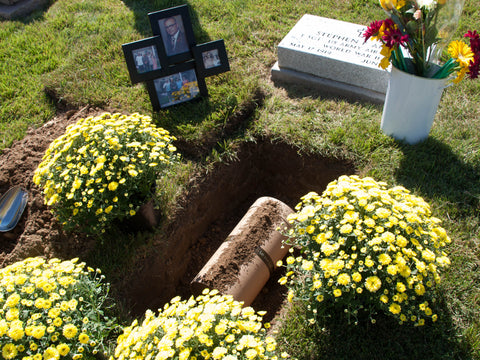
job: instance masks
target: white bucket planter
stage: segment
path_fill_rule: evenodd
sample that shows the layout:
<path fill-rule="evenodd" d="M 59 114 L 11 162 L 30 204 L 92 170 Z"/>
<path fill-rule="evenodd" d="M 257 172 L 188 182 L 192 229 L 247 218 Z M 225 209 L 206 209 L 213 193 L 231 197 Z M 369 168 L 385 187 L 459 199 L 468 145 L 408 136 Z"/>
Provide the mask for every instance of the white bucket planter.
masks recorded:
<path fill-rule="evenodd" d="M 428 137 L 443 91 L 446 87 L 447 79 L 433 79 L 416 76 L 402 71 L 392 66 L 390 79 L 388 85 L 381 122 L 381 128 L 384 133 L 398 140 L 403 140 L 410 144 L 415 144 L 424 140 Z"/>

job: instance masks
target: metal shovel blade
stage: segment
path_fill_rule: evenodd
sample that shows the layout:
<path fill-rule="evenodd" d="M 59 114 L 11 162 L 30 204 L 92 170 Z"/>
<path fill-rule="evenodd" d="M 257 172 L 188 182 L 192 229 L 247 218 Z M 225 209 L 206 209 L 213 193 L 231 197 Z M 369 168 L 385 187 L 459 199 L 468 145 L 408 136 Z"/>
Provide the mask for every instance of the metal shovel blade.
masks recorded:
<path fill-rule="evenodd" d="M 17 224 L 26 206 L 28 198 L 28 193 L 19 186 L 14 186 L 7 191 L 0 199 L 0 232 L 7 232 L 13 229 Z"/>

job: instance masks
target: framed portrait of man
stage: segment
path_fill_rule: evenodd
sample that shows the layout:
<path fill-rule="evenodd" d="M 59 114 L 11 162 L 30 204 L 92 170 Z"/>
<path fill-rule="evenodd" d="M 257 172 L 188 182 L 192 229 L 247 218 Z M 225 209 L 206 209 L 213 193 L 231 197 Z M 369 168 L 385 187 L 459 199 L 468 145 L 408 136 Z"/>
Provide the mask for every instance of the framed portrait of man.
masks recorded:
<path fill-rule="evenodd" d="M 198 76 L 193 62 L 188 62 L 170 67 L 167 74 L 151 81 L 147 82 L 147 89 L 149 94 L 153 109 L 156 110 L 196 99 L 208 95 L 204 78 Z"/>
<path fill-rule="evenodd" d="M 196 45 L 192 48 L 193 53 L 196 63 L 199 75 L 206 77 L 229 71 L 230 67 L 223 39 L 207 43 Z"/>
<path fill-rule="evenodd" d="M 157 36 L 121 45 L 123 50 L 127 66 L 132 83 L 142 82 L 160 76 L 166 71 L 167 64 L 167 59 L 161 38 L 160 36 Z"/>
<path fill-rule="evenodd" d="M 153 34 L 161 36 L 169 64 L 174 64 L 192 59 L 191 47 L 195 45 L 195 40 L 191 20 L 189 13 L 187 4 L 179 6 L 159 11 L 148 14 Z"/>

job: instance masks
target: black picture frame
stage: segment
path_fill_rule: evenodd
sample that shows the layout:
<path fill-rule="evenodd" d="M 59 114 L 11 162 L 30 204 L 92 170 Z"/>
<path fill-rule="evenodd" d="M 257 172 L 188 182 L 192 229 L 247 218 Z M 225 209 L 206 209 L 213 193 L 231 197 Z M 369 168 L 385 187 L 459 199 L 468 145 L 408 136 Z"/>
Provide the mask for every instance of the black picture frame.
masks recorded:
<path fill-rule="evenodd" d="M 153 34 L 157 36 L 161 36 L 165 50 L 167 58 L 169 64 L 174 64 L 190 60 L 193 58 L 191 50 L 191 47 L 196 44 L 191 19 L 187 5 L 181 5 L 179 6 L 170 8 L 148 14 Z M 174 49 L 170 40 L 173 34 L 176 38 L 176 44 Z"/>
<path fill-rule="evenodd" d="M 129 43 L 123 44 L 122 48 L 131 80 L 134 84 L 156 78 L 164 74 L 168 66 L 167 58 L 162 40 L 160 36 L 156 36 Z"/>
<path fill-rule="evenodd" d="M 196 62 L 198 72 L 201 76 L 206 77 L 229 71 L 230 69 L 228 58 L 223 40 L 218 40 L 207 43 L 196 45 L 191 48 Z"/>
<path fill-rule="evenodd" d="M 152 106 L 155 111 L 178 104 L 194 100 L 208 95 L 205 79 L 197 74 L 195 63 L 192 61 L 169 67 L 168 72 L 159 78 L 146 82 L 146 84 Z"/>

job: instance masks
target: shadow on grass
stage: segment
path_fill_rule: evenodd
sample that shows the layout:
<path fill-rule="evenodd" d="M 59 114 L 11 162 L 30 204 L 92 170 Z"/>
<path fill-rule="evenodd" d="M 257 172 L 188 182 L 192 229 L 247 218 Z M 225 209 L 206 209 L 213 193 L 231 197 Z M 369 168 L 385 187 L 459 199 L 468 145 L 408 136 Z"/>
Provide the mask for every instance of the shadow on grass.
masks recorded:
<path fill-rule="evenodd" d="M 137 30 L 146 37 L 150 37 L 153 36 L 147 13 L 159 11 L 172 7 L 188 4 L 188 1 L 180 0 L 122 0 L 124 4 L 130 8 L 133 12 L 135 17 L 135 25 Z M 195 37 L 198 43 L 210 41 L 208 34 L 201 28 L 198 15 L 190 5 L 189 10 Z"/>
<path fill-rule="evenodd" d="M 41 21 L 46 13 L 49 9 L 57 0 L 50 0 L 43 3 L 39 1 L 35 2 L 31 2 L 27 5 L 22 2 L 16 2 L 13 4 L 0 4 L 2 8 L 0 11 L 0 21 L 11 21 L 20 22 L 26 25 L 32 24 L 37 21 Z"/>
<path fill-rule="evenodd" d="M 202 98 L 196 101 L 165 109 L 158 113 L 153 115 L 153 120 L 159 125 L 174 132 L 177 139 L 175 145 L 185 157 L 198 159 L 208 154 L 214 147 L 218 151 L 222 151 L 222 145 L 228 140 L 243 136 L 248 126 L 254 119 L 256 110 L 264 105 L 265 93 L 257 87 L 249 97 L 239 104 L 235 96 L 227 96 L 223 101 L 213 102 L 208 98 Z"/>
<path fill-rule="evenodd" d="M 450 359 L 468 359 L 471 352 L 469 345 L 457 333 L 452 324 L 446 304 L 439 298 L 440 303 L 433 307 L 434 311 L 439 314 L 439 321 L 420 327 L 415 327 L 408 325 L 401 325 L 391 317 L 384 315 L 376 315 L 374 324 L 367 320 L 359 320 L 357 325 L 349 324 L 346 317 L 340 310 L 321 323 L 306 326 L 301 323 L 305 318 L 302 310 L 298 307 L 292 308 L 287 316 L 288 326 L 281 329 L 279 342 L 285 344 L 299 344 L 292 347 L 288 345 L 284 349 L 300 359 L 330 359 L 341 360 L 345 359 L 366 360 L 396 360 L 427 359 L 431 360 Z"/>
<path fill-rule="evenodd" d="M 449 209 L 449 215 L 459 216 L 472 211 L 472 207 L 476 213 L 480 211 L 479 193 L 480 185 L 480 166 L 473 167 L 464 163 L 452 150 L 449 146 L 432 138 L 428 138 L 425 142 L 412 146 L 404 144 L 400 144 L 400 148 L 404 155 L 404 157 L 395 175 L 399 183 L 410 189 L 418 188 L 423 195 L 429 198 L 442 198 L 456 204 L 455 209 Z M 460 212 L 457 214 L 450 213 L 451 210 Z"/>
<path fill-rule="evenodd" d="M 278 79 L 273 81 L 276 87 L 284 89 L 287 93 L 289 98 L 299 100 L 308 97 L 314 99 L 320 98 L 324 100 L 345 101 L 345 102 L 353 105 L 358 103 L 370 106 L 376 106 L 380 107 L 384 104 L 379 100 L 375 100 L 365 95 L 344 90 L 333 89 L 323 85 L 304 83 L 300 80 L 287 81 Z"/>

